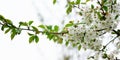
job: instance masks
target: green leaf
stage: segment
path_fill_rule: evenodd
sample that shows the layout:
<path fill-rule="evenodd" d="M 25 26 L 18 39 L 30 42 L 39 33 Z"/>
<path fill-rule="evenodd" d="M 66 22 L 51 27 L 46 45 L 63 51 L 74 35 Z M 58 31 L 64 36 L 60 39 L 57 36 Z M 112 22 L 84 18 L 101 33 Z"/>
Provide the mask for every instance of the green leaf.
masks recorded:
<path fill-rule="evenodd" d="M 40 33 L 38 29 L 34 26 L 32 26 L 33 30 L 37 33 L 35 34 L 39 34 Z"/>
<path fill-rule="evenodd" d="M 80 3 L 85 5 L 86 3 L 87 2 L 82 2 Z"/>
<path fill-rule="evenodd" d="M 80 4 L 81 0 L 77 0 L 76 3 L 76 4 Z"/>
<path fill-rule="evenodd" d="M 4 31 L 5 25 L 2 25 L 1 30 Z"/>
<path fill-rule="evenodd" d="M 119 14 L 115 16 L 115 18 L 116 20 L 119 16 Z"/>
<path fill-rule="evenodd" d="M 86 0 L 86 2 L 89 2 L 91 0 Z"/>
<path fill-rule="evenodd" d="M 29 25 L 25 22 L 20 22 L 18 23 L 22 26 L 27 26 Z"/>
<path fill-rule="evenodd" d="M 83 15 L 82 12 L 79 12 L 79 15 L 82 16 Z"/>
<path fill-rule="evenodd" d="M 65 45 L 68 46 L 69 42 L 70 41 L 66 41 Z"/>
<path fill-rule="evenodd" d="M 5 32 L 5 34 L 9 32 L 11 29 L 9 27 Z"/>
<path fill-rule="evenodd" d="M 79 51 L 81 49 L 81 45 L 79 45 L 78 48 Z"/>
<path fill-rule="evenodd" d="M 115 0 L 113 4 L 116 4 L 117 2 L 117 0 Z"/>
<path fill-rule="evenodd" d="M 36 34 L 35 37 L 36 38 L 34 38 L 36 43 L 40 42 L 39 41 L 39 38 Z"/>
<path fill-rule="evenodd" d="M 52 30 L 52 26 L 50 25 L 48 26 L 47 27 L 48 30 Z"/>
<path fill-rule="evenodd" d="M 14 38 L 17 33 L 17 31 L 14 27 L 11 32 L 11 40 Z"/>
<path fill-rule="evenodd" d="M 8 19 L 6 19 L 6 21 L 8 24 L 12 24 L 12 21 Z"/>
<path fill-rule="evenodd" d="M 100 12 L 97 12 L 98 17 L 100 20 L 102 16 L 101 16 Z"/>
<path fill-rule="evenodd" d="M 58 41 L 58 43 L 62 44 L 63 43 L 63 39 L 61 38 L 59 38 Z"/>
<path fill-rule="evenodd" d="M 106 6 L 101 7 L 106 11 L 108 11 L 108 7 Z"/>
<path fill-rule="evenodd" d="M 104 5 L 107 1 L 108 0 L 102 0 L 101 4 Z"/>
<path fill-rule="evenodd" d="M 91 8 L 94 9 L 94 5 L 92 3 Z"/>
<path fill-rule="evenodd" d="M 46 26 L 42 25 L 37 26 L 41 28 L 44 29 L 46 28 L 44 27 Z"/>
<path fill-rule="evenodd" d="M 1 14 L 0 16 L 0 20 L 4 20 L 5 19 Z"/>
<path fill-rule="evenodd" d="M 73 23 L 69 23 L 64 26 L 66 27 L 70 27 L 74 25 Z"/>
<path fill-rule="evenodd" d="M 4 25 L 2 25 L 1 29 L 3 32 L 5 28 L 8 28 L 8 26 Z"/>
<path fill-rule="evenodd" d="M 14 32 L 12 33 L 11 34 L 11 39 L 12 41 L 15 36 L 17 34 Z"/>
<path fill-rule="evenodd" d="M 72 46 L 75 47 L 78 45 L 75 43 L 73 43 Z"/>
<path fill-rule="evenodd" d="M 67 14 L 71 13 L 72 9 L 72 7 L 73 6 L 69 5 L 66 11 Z"/>
<path fill-rule="evenodd" d="M 56 2 L 56 0 L 53 0 L 53 4 L 57 3 Z"/>
<path fill-rule="evenodd" d="M 54 29 L 57 33 L 59 29 L 59 28 L 56 24 L 54 27 Z"/>
<path fill-rule="evenodd" d="M 53 36 L 52 38 L 54 42 L 58 41 L 58 37 L 57 36 Z"/>
<path fill-rule="evenodd" d="M 107 0 L 102 0 L 105 2 L 103 3 L 107 2 Z"/>
<path fill-rule="evenodd" d="M 20 34 L 22 30 L 19 28 L 12 28 L 12 31 L 11 32 L 16 34 Z M 10 27 L 10 29 L 11 29 L 11 28 Z"/>
<path fill-rule="evenodd" d="M 104 53 L 102 57 L 103 59 L 104 57 L 104 59 L 108 57 L 106 53 Z"/>
<path fill-rule="evenodd" d="M 29 36 L 31 36 L 35 34 L 28 33 Z"/>
<path fill-rule="evenodd" d="M 50 40 L 53 39 L 54 35 L 52 34 L 47 34 L 47 38 Z"/>
<path fill-rule="evenodd" d="M 30 21 L 28 22 L 29 26 L 34 22 L 32 21 Z"/>
<path fill-rule="evenodd" d="M 29 39 L 29 43 L 32 43 L 34 40 L 35 36 L 33 34 Z"/>
<path fill-rule="evenodd" d="M 105 20 L 106 18 L 107 17 L 103 16 L 99 19 L 101 20 Z"/>
<path fill-rule="evenodd" d="M 75 3 L 76 2 L 72 1 L 67 4 L 71 5 L 74 5 Z"/>
<path fill-rule="evenodd" d="M 115 32 L 111 32 L 111 34 L 117 34 Z"/>

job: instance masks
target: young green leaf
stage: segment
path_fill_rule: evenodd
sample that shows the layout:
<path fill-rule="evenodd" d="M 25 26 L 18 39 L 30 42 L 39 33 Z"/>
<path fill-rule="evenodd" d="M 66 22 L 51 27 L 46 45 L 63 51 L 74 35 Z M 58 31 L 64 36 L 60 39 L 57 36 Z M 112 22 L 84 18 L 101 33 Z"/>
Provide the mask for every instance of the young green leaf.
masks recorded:
<path fill-rule="evenodd" d="M 81 45 L 79 45 L 78 48 L 79 51 L 81 49 Z"/>
<path fill-rule="evenodd" d="M 108 56 L 105 52 L 102 57 L 103 59 L 104 57 L 104 59 L 108 57 Z"/>
<path fill-rule="evenodd" d="M 114 0 L 114 3 L 112 4 L 116 4 L 117 2 L 117 0 Z"/>
<path fill-rule="evenodd" d="M 11 29 L 9 27 L 5 32 L 5 34 L 9 32 Z"/>
<path fill-rule="evenodd" d="M 108 11 L 108 7 L 106 6 L 101 7 L 106 11 Z"/>
<path fill-rule="evenodd" d="M 102 0 L 101 4 L 104 5 L 107 1 L 108 0 Z"/>
<path fill-rule="evenodd" d="M 102 16 L 101 16 L 100 12 L 97 12 L 98 17 L 100 20 Z"/>
<path fill-rule="evenodd" d="M 13 28 L 11 32 L 11 40 L 14 38 L 17 33 L 17 29 L 15 28 Z"/>
<path fill-rule="evenodd" d="M 59 28 L 56 24 L 54 27 L 54 31 L 58 32 Z"/>
<path fill-rule="evenodd" d="M 67 4 L 73 5 L 76 3 L 73 1 L 72 1 Z"/>
<path fill-rule="evenodd" d="M 111 32 L 111 34 L 117 34 L 115 32 Z"/>
<path fill-rule="evenodd" d="M 83 15 L 82 12 L 79 12 L 79 15 L 82 16 Z"/>
<path fill-rule="evenodd" d="M 73 42 L 72 47 L 76 47 L 77 45 L 78 44 L 74 43 Z"/>
<path fill-rule="evenodd" d="M 115 18 L 116 19 L 120 16 L 118 15 L 116 15 Z"/>
<path fill-rule="evenodd" d="M 73 23 L 69 23 L 65 25 L 65 27 L 69 27 L 73 26 Z"/>
<path fill-rule="evenodd" d="M 44 29 L 46 28 L 44 27 L 46 26 L 42 25 L 37 26 L 41 28 Z"/>
<path fill-rule="evenodd" d="M 57 3 L 56 2 L 56 0 L 53 0 L 53 4 Z"/>
<path fill-rule="evenodd" d="M 34 41 L 35 37 L 34 35 L 33 35 L 29 37 L 29 43 L 32 43 Z"/>
<path fill-rule="evenodd" d="M 28 33 L 29 36 L 31 36 L 35 34 Z"/>
<path fill-rule="evenodd" d="M 80 3 L 85 5 L 86 3 L 87 2 L 82 2 Z"/>
<path fill-rule="evenodd" d="M 12 24 L 12 21 L 8 19 L 5 19 L 8 24 Z"/>
<path fill-rule="evenodd" d="M 1 30 L 4 31 L 5 25 L 2 25 Z"/>
<path fill-rule="evenodd" d="M 55 36 L 52 34 L 47 34 L 47 38 L 50 40 Z"/>
<path fill-rule="evenodd" d="M 58 41 L 58 43 L 62 44 L 63 43 L 63 39 L 61 38 L 59 38 Z"/>
<path fill-rule="evenodd" d="M 69 42 L 70 41 L 66 41 L 65 45 L 68 46 Z"/>
<path fill-rule="evenodd" d="M 39 34 L 40 33 L 38 29 L 34 26 L 32 26 L 32 27 L 36 34 Z"/>
<path fill-rule="evenodd" d="M 1 14 L 0 16 L 0 20 L 4 20 L 5 19 Z"/>
<path fill-rule="evenodd" d="M 46 26 L 48 30 L 52 30 L 52 25 L 48 25 L 50 26 Z"/>
<path fill-rule="evenodd" d="M 66 11 L 67 14 L 71 13 L 72 9 L 72 7 L 73 6 L 69 5 Z"/>
<path fill-rule="evenodd" d="M 30 21 L 28 22 L 29 26 L 34 22 L 32 21 Z"/>
<path fill-rule="evenodd" d="M 80 4 L 80 1 L 82 0 L 77 0 L 76 3 L 76 4 Z"/>
<path fill-rule="evenodd" d="M 20 22 L 18 23 L 22 26 L 27 26 L 29 25 L 25 22 Z"/>
<path fill-rule="evenodd" d="M 36 43 L 40 42 L 39 41 L 39 38 L 36 34 L 35 37 L 36 38 L 34 38 Z"/>
<path fill-rule="evenodd" d="M 94 5 L 92 3 L 91 8 L 94 9 Z"/>
<path fill-rule="evenodd" d="M 91 0 L 86 0 L 86 2 L 89 2 Z"/>
<path fill-rule="evenodd" d="M 12 33 L 11 34 L 11 39 L 12 41 L 15 36 L 17 34 L 14 32 Z"/>

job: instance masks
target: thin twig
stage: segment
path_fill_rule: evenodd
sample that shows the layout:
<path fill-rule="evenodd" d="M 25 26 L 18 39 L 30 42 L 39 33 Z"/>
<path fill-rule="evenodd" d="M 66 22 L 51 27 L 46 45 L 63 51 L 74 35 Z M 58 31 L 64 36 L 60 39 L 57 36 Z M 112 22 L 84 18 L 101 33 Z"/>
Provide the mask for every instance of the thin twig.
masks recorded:
<path fill-rule="evenodd" d="M 14 28 L 22 30 L 33 31 L 34 32 L 36 30 L 30 29 L 26 28 L 28 29 L 24 28 L 17 27 L 13 25 L 12 26 Z M 69 32 L 47 32 L 47 33 L 52 34 L 65 34 Z M 44 31 L 37 31 L 40 33 L 45 33 Z M 0 22 L 0 25 L 4 25 L 4 24 Z M 11 27 L 11 26 L 10 26 L 7 24 L 6 26 L 10 27 Z"/>
<path fill-rule="evenodd" d="M 103 46 L 102 50 L 99 51 L 104 51 L 104 50 L 109 44 L 115 40 L 118 36 L 115 37 L 104 46 Z"/>
<path fill-rule="evenodd" d="M 102 7 L 104 6 L 99 2 L 101 1 L 97 0 L 98 4 L 101 6 L 101 10 L 102 10 L 104 17 L 106 14 L 103 9 Z"/>
<path fill-rule="evenodd" d="M 105 45 L 106 46 L 107 46 L 117 38 L 119 36 L 115 36 L 117 37 L 113 38 L 113 40 L 112 40 Z"/>

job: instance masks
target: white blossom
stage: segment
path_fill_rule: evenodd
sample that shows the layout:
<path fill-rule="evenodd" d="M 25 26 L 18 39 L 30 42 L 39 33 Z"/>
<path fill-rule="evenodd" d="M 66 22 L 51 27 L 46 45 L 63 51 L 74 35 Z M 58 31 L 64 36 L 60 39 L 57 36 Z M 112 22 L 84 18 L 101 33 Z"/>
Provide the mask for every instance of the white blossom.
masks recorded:
<path fill-rule="evenodd" d="M 98 38 L 104 33 L 105 33 L 109 32 L 114 29 L 115 29 L 118 23 L 119 19 L 115 18 L 117 19 L 114 18 L 118 15 L 119 15 L 120 11 L 119 4 L 116 4 L 112 5 L 112 8 L 111 8 L 111 2 L 110 2 L 111 0 L 108 0 L 108 1 L 110 4 L 105 5 L 108 7 L 108 12 L 106 12 L 106 15 L 103 15 L 101 9 L 100 11 L 101 7 L 97 5 L 95 6 L 95 10 L 90 8 L 91 7 L 86 6 L 82 6 L 83 10 L 81 10 L 82 12 L 82 19 L 80 19 L 80 22 L 75 22 L 78 23 L 86 23 L 84 24 L 80 24 L 76 26 L 69 27 L 67 28 L 68 32 L 68 34 L 64 35 L 67 37 L 64 39 L 68 40 L 72 40 L 71 44 L 72 43 L 80 43 L 84 49 L 89 49 L 98 50 L 102 48 L 102 40 Z M 97 12 L 100 13 L 103 19 L 100 19 L 97 13 Z M 114 10 L 114 12 L 110 12 L 113 10 Z"/>

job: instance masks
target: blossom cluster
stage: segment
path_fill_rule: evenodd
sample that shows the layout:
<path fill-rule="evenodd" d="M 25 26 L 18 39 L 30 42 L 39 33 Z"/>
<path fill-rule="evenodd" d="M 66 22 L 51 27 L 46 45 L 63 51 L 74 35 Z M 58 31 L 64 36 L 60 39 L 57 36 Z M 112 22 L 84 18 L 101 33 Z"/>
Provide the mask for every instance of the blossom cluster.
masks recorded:
<path fill-rule="evenodd" d="M 120 11 L 120 7 L 119 7 L 120 5 L 118 3 L 114 4 L 113 5 L 110 1 L 112 0 L 107 0 L 107 2 L 105 6 L 106 7 L 102 7 L 98 5 L 100 4 L 96 5 L 92 5 L 95 7 L 93 8 L 87 6 L 83 6 L 83 9 L 79 11 L 83 12 L 82 13 L 82 17 L 81 15 L 82 18 L 78 21 L 80 22 L 75 22 L 73 26 L 71 27 L 67 27 L 68 34 L 65 34 L 65 38 L 63 39 L 71 41 L 72 44 L 79 44 L 83 47 L 81 48 L 87 49 L 91 49 L 96 51 L 97 49 L 97 51 L 101 49 L 102 47 L 102 38 L 99 37 L 103 35 L 104 35 L 104 34 L 109 32 L 116 28 L 119 21 L 119 18 L 118 18 Z M 77 23 L 77 27 L 76 25 Z"/>

